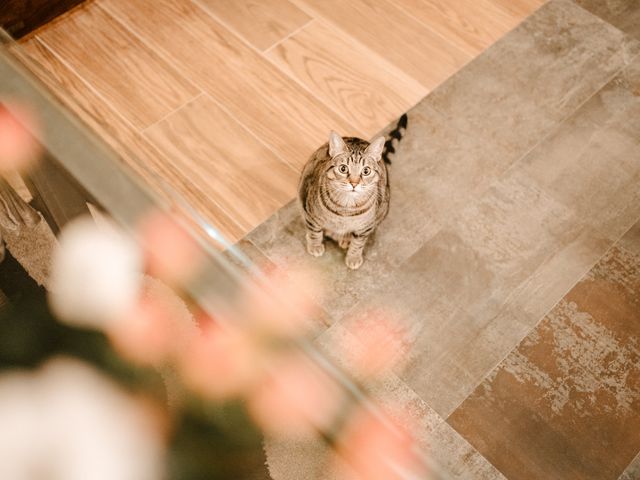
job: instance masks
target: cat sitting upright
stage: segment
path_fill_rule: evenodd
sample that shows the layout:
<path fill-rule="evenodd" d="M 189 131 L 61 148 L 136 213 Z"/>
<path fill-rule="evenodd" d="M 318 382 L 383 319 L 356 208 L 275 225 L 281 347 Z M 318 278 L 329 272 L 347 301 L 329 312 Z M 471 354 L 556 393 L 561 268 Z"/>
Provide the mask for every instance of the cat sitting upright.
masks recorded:
<path fill-rule="evenodd" d="M 363 264 L 363 251 L 368 238 L 387 215 L 389 209 L 390 191 L 386 164 L 390 163 L 389 155 L 395 152 L 394 141 L 399 141 L 403 136 L 407 123 L 407 115 L 402 115 L 397 126 L 389 135 L 389 141 L 382 136 L 377 137 L 370 142 L 354 137 L 340 137 L 335 131 L 330 133 L 329 142 L 318 149 L 311 157 L 303 169 L 298 191 L 306 227 L 306 247 L 309 254 L 318 257 L 324 253 L 324 236 L 335 239 L 340 247 L 347 250 L 345 261 L 348 268 L 357 269 Z"/>

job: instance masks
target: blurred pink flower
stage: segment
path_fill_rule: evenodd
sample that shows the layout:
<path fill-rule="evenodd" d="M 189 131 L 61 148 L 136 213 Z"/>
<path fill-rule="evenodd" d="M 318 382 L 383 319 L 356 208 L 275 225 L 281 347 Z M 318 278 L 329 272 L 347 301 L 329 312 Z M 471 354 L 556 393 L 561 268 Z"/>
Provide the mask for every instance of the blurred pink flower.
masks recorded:
<path fill-rule="evenodd" d="M 158 367 L 175 354 L 180 354 L 186 346 L 190 345 L 198 331 L 191 314 L 183 300 L 169 287 L 160 281 L 148 276 L 144 277 L 140 298 L 130 310 L 108 326 L 107 332 L 115 348 L 124 356 L 130 360 L 142 364 L 150 364 Z"/>
<path fill-rule="evenodd" d="M 369 480 L 404 480 L 425 478 L 425 473 L 424 465 L 414 451 L 415 441 L 402 425 L 406 422 L 396 422 L 387 417 L 383 420 L 368 411 L 360 410 L 350 420 L 338 441 L 337 451 L 340 456 L 338 467 L 343 460 L 350 467 L 344 470 L 344 478 L 348 479 Z"/>
<path fill-rule="evenodd" d="M 111 341 L 116 349 L 126 358 L 137 363 L 159 365 L 166 359 L 172 349 L 171 321 L 162 303 L 155 298 L 141 298 L 130 311 L 108 327 L 107 332 Z"/>
<path fill-rule="evenodd" d="M 238 397 L 245 393 L 255 381 L 261 368 L 257 350 L 248 337 L 242 332 L 230 326 L 221 326 L 213 322 L 209 322 L 202 327 L 202 333 L 195 336 L 179 358 L 180 368 L 186 384 L 196 391 L 212 399 L 220 401 Z"/>
<path fill-rule="evenodd" d="M 150 274 L 175 285 L 181 285 L 190 278 L 198 268 L 201 251 L 193 238 L 174 220 L 168 214 L 157 211 L 152 213 L 142 222 L 139 230 L 143 247 L 145 251 L 148 270 Z"/>
<path fill-rule="evenodd" d="M 354 368 L 356 374 L 367 376 L 381 376 L 398 366 L 404 360 L 409 349 L 409 345 L 406 340 L 408 331 L 406 323 L 399 317 L 390 312 L 374 310 L 367 312 L 363 315 L 350 320 L 348 330 L 356 338 L 360 344 L 359 348 L 352 348 L 338 353 L 348 360 L 348 364 Z"/>
<path fill-rule="evenodd" d="M 34 115 L 24 106 L 11 103 L 10 109 L 0 103 L 0 173 L 15 170 L 25 170 L 37 159 L 41 152 L 41 148 L 39 142 L 35 139 L 30 130 L 37 129 L 37 123 Z"/>
<path fill-rule="evenodd" d="M 256 334 L 289 338 L 307 334 L 314 326 L 313 316 L 318 313 L 316 304 L 312 300 L 308 292 L 318 291 L 319 287 L 309 274 L 301 270 L 285 270 L 274 268 L 265 273 L 263 281 L 257 284 L 248 284 L 240 310 L 238 314 L 244 322 L 254 329 Z"/>
<path fill-rule="evenodd" d="M 271 435 L 290 437 L 308 437 L 313 435 L 315 431 L 329 428 L 336 417 L 343 400 L 343 393 L 335 381 L 303 354 L 291 354 L 278 358 L 270 367 L 269 372 L 251 393 L 248 399 L 248 410 L 258 425 Z"/>

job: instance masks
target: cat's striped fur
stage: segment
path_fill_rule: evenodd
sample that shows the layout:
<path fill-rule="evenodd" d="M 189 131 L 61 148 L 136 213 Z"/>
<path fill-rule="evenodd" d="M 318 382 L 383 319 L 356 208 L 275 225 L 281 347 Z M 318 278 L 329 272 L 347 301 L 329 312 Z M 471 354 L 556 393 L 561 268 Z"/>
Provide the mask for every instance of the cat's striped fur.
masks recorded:
<path fill-rule="evenodd" d="M 387 140 L 381 135 L 370 142 L 354 137 L 340 137 L 336 132 L 331 132 L 329 142 L 321 147 L 313 154 L 303 170 L 299 186 L 299 197 L 306 226 L 306 242 L 307 250 L 311 255 L 320 256 L 324 253 L 324 236 L 331 238 L 347 251 L 345 262 L 349 268 L 356 269 L 363 264 L 363 251 L 368 238 L 389 212 L 390 193 L 386 163 L 390 163 L 390 157 L 395 151 L 395 147 L 404 134 L 407 124 L 407 116 L 403 115 L 395 128 L 389 135 Z"/>

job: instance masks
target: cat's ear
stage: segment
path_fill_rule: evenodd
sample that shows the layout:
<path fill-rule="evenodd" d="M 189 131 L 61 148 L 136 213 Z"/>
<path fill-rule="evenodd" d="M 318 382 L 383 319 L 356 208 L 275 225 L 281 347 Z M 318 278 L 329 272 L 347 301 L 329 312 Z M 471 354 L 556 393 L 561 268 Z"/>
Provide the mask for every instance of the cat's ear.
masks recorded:
<path fill-rule="evenodd" d="M 371 141 L 370 145 L 366 148 L 365 152 L 373 158 L 378 159 L 381 157 L 384 148 L 385 142 L 385 136 L 379 136 Z"/>
<path fill-rule="evenodd" d="M 346 145 L 343 140 L 341 136 L 334 131 L 331 130 L 329 140 L 329 153 L 332 158 L 340 154 L 345 152 L 346 148 Z"/>

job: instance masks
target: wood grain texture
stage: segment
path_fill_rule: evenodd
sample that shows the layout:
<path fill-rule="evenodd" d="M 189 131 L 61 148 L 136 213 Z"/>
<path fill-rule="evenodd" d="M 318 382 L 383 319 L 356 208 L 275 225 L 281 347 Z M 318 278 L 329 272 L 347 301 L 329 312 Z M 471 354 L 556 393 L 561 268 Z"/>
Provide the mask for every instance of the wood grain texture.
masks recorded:
<path fill-rule="evenodd" d="M 414 105 L 417 98 L 421 98 L 428 93 L 427 89 L 388 62 L 365 48 L 341 31 L 334 28 L 322 20 L 316 20 L 269 51 L 268 56 L 284 71 L 305 85 L 323 101 L 369 137 L 377 133 L 381 125 L 385 125 Z"/>
<path fill-rule="evenodd" d="M 123 0 L 106 0 L 101 3 L 130 27 L 136 30 L 155 48 L 161 51 L 193 81 L 280 156 L 296 168 L 301 168 L 313 151 L 325 141 L 329 131 L 334 129 L 360 136 L 363 135 L 288 77 L 267 60 L 236 37 L 202 9 L 189 2 L 175 2 L 171 0 L 138 0 L 134 3 Z"/>
<path fill-rule="evenodd" d="M 199 0 L 200 4 L 228 26 L 232 28 L 257 49 L 264 51 L 294 32 L 310 21 L 311 17 L 287 0 Z"/>
<path fill-rule="evenodd" d="M 413 104 L 516 22 L 543 0 L 517 0 L 517 6 L 506 0 L 457 0 L 452 3 L 441 0 L 223 0 L 96 0 L 41 29 L 36 39 L 26 41 L 23 52 L 37 59 L 36 74 L 121 156 L 123 160 L 158 194 L 167 198 L 162 186 L 170 186 L 232 241 L 238 239 L 268 213 L 291 198 L 298 178 L 290 172 L 300 169 L 310 155 L 326 138 L 331 128 L 345 135 L 370 137 Z M 245 165 L 264 165 L 276 172 L 276 177 L 248 172 Z M 229 123 L 222 125 L 201 109 L 203 101 Z M 182 132 L 175 142 L 187 151 L 178 151 L 160 137 L 175 135 L 176 130 Z M 221 186 L 216 175 L 221 170 L 233 184 Z M 225 143 L 224 134 L 241 140 L 242 146 Z M 265 182 L 259 189 L 241 187 L 245 176 L 253 186 Z M 265 199 L 259 200 L 255 194 L 258 190 Z M 282 160 L 293 168 L 284 169 Z M 192 102 L 204 91 L 206 96 Z M 211 123 L 198 124 L 199 118 Z"/>
<path fill-rule="evenodd" d="M 393 2 L 386 0 L 351 0 L 347 2 L 340 0 L 295 0 L 296 4 L 329 21 L 375 51 L 387 60 L 406 72 L 428 89 L 433 89 L 470 60 L 471 56 L 458 48 L 397 7 Z"/>
<path fill-rule="evenodd" d="M 264 220 L 295 194 L 298 173 L 276 156 L 206 96 L 202 96 L 146 131 L 145 136 L 161 149 L 172 162 L 198 186 L 212 194 L 225 211 L 247 231 Z"/>
<path fill-rule="evenodd" d="M 199 92 L 171 66 L 124 28 L 96 4 L 91 4 L 76 10 L 61 22 L 57 22 L 38 34 L 38 38 L 61 58 L 136 127 L 146 127 L 195 97 Z"/>
<path fill-rule="evenodd" d="M 33 38 L 21 44 L 14 52 L 70 109 L 119 154 L 123 162 L 149 187 L 158 195 L 168 201 L 172 200 L 164 194 L 158 178 L 163 178 L 198 211 L 220 231 L 222 235 L 233 242 L 242 236 L 245 232 L 238 224 L 217 205 L 210 195 L 203 192 L 175 165 L 138 133 L 79 77 L 65 65 L 47 48 L 37 38 Z"/>
<path fill-rule="evenodd" d="M 428 27 L 441 35 L 462 50 L 471 55 L 477 55 L 514 27 L 522 20 L 522 16 L 513 13 L 501 7 L 491 0 L 394 0 L 400 7 Z"/>

